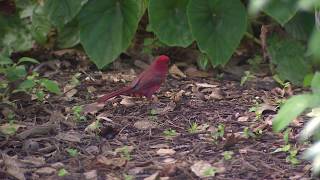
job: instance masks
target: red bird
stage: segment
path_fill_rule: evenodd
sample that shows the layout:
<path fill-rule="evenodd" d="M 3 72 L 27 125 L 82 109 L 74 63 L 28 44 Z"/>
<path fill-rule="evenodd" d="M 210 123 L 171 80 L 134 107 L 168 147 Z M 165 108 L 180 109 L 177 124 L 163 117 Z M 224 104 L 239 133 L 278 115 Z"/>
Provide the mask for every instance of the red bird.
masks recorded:
<path fill-rule="evenodd" d="M 165 81 L 168 71 L 169 57 L 164 55 L 160 55 L 162 56 L 157 57 L 155 61 L 145 70 L 128 86 L 125 87 L 118 90 L 105 95 L 101 97 L 96 101 L 99 103 L 103 103 L 107 101 L 108 99 L 121 95 L 135 95 L 144 96 L 148 98 L 149 99 L 151 99 L 152 95 L 160 88 L 161 84 Z"/>

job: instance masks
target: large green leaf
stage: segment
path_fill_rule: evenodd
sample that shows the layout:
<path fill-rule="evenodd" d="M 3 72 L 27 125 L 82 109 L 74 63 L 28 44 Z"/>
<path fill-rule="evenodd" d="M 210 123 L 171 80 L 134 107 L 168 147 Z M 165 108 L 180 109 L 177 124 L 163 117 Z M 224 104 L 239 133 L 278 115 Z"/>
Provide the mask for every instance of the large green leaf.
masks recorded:
<path fill-rule="evenodd" d="M 292 120 L 298 116 L 307 108 L 312 106 L 315 96 L 310 94 L 303 94 L 305 95 L 300 95 L 294 96 L 287 100 L 285 104 L 281 107 L 277 115 L 273 121 L 273 130 L 277 132 L 281 131 L 282 130 L 288 126 Z"/>
<path fill-rule="evenodd" d="M 247 21 L 246 10 L 240 0 L 230 0 L 226 1 L 220 0 L 190 0 L 187 10 L 189 21 L 193 35 L 197 41 L 200 49 L 208 55 L 211 60 L 213 65 L 224 65 L 228 61 L 235 50 L 239 44 L 241 39 L 246 31 Z"/>
<path fill-rule="evenodd" d="M 263 8 L 265 13 L 272 17 L 274 19 L 279 23 L 282 25 L 283 25 L 286 23 L 296 14 L 297 10 L 297 5 L 296 7 L 297 0 L 272 0 Z"/>
<path fill-rule="evenodd" d="M 320 50 L 319 52 L 320 46 L 320 29 L 315 28 L 312 34 L 310 40 L 309 38 L 308 51 L 318 60 L 320 60 Z M 320 63 L 319 61 L 318 63 Z"/>
<path fill-rule="evenodd" d="M 63 26 L 72 20 L 80 11 L 83 5 L 87 3 L 88 0 L 45 0 L 44 10 L 53 24 L 56 26 L 61 27 Z"/>
<path fill-rule="evenodd" d="M 304 78 L 307 74 L 311 72 L 310 62 L 309 58 L 305 56 L 305 47 L 299 42 L 295 40 L 288 38 L 281 38 L 275 35 L 268 38 L 268 45 L 267 49 L 271 57 L 271 62 L 277 66 L 276 70 L 282 80 L 288 80 L 295 84 L 302 85 Z"/>
<path fill-rule="evenodd" d="M 44 15 L 44 11 L 42 6 L 39 6 L 35 8 L 33 13 L 32 16 L 32 20 L 31 33 L 34 39 L 40 44 L 45 44 L 47 41 L 47 36 L 51 29 L 51 24 L 47 17 Z"/>
<path fill-rule="evenodd" d="M 193 38 L 188 24 L 188 20 L 186 12 L 187 7 L 189 0 L 164 0 L 160 1 L 156 0 L 149 0 L 149 8 L 148 12 L 149 12 L 150 23 L 153 31 L 161 41 L 171 46 L 180 46 L 185 47 L 191 44 L 193 40 Z"/>
<path fill-rule="evenodd" d="M 302 40 L 308 40 L 308 39 L 312 33 L 314 25 L 314 14 L 307 12 L 299 12 L 288 22 L 286 23 L 284 27 L 286 31 L 292 35 L 295 39 Z"/>
<path fill-rule="evenodd" d="M 58 36 L 57 41 L 59 49 L 60 48 L 68 48 L 72 47 L 76 45 L 80 42 L 80 33 L 78 21 L 76 19 L 63 26 L 62 28 L 58 29 Z"/>
<path fill-rule="evenodd" d="M 79 14 L 80 34 L 80 41 L 88 55 L 98 68 L 102 68 L 116 59 L 118 55 L 128 47 L 134 35 L 138 25 L 140 12 L 139 11 L 139 6 L 135 0 L 109 0 L 105 1 L 101 0 L 90 0 L 82 9 Z"/>

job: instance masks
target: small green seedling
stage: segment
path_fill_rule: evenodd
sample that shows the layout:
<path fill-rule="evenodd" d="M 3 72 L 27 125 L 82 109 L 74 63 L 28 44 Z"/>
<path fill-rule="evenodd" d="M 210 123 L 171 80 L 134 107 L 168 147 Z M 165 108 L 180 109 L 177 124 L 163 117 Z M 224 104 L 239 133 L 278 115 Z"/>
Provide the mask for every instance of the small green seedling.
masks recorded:
<path fill-rule="evenodd" d="M 85 121 L 87 120 L 85 116 L 83 114 L 83 107 L 81 106 L 74 106 L 73 108 L 72 106 L 72 110 L 74 117 L 77 119 L 75 120 L 81 121 Z"/>
<path fill-rule="evenodd" d="M 189 127 L 188 132 L 192 134 L 193 133 L 194 133 L 198 132 L 198 128 L 199 126 L 196 122 L 192 122 L 190 128 Z"/>
<path fill-rule="evenodd" d="M 246 138 L 253 137 L 251 138 L 256 138 L 256 135 L 248 128 L 250 127 L 245 127 L 243 131 L 244 137 Z"/>
<path fill-rule="evenodd" d="M 248 81 L 256 77 L 250 73 L 252 72 L 248 71 L 245 71 L 245 75 L 241 78 L 240 86 L 242 86 Z"/>
<path fill-rule="evenodd" d="M 208 177 L 215 176 L 215 175 L 217 171 L 214 167 L 210 167 L 208 168 L 203 172 L 203 176 Z"/>
<path fill-rule="evenodd" d="M 224 151 L 223 154 L 224 159 L 227 160 L 233 159 L 232 158 L 232 157 L 234 153 L 235 152 L 229 151 Z"/>
<path fill-rule="evenodd" d="M 124 180 L 133 180 L 134 178 L 134 176 L 125 174 L 123 174 L 124 178 Z"/>
<path fill-rule="evenodd" d="M 130 161 L 132 159 L 130 153 L 129 147 L 128 146 L 124 146 L 124 147 L 118 149 L 118 152 L 122 154 L 120 155 L 126 159 L 126 160 Z"/>
<path fill-rule="evenodd" d="M 288 162 L 292 164 L 292 165 L 296 165 L 300 163 L 301 162 L 297 159 L 297 155 L 298 151 L 296 148 L 291 147 L 291 145 L 289 144 L 287 144 L 280 148 L 278 148 L 273 152 L 271 153 L 275 153 L 282 152 L 288 153 L 286 158 L 286 162 Z"/>
<path fill-rule="evenodd" d="M 151 109 L 150 112 L 149 119 L 153 121 L 156 121 L 158 119 L 157 115 L 158 113 L 156 109 Z"/>
<path fill-rule="evenodd" d="M 225 133 L 225 128 L 224 124 L 219 124 L 216 131 L 211 134 L 213 135 L 211 135 L 214 140 L 217 140 L 219 138 L 223 138 Z"/>
<path fill-rule="evenodd" d="M 176 136 L 177 135 L 176 131 L 172 129 L 167 129 L 169 130 L 165 130 L 163 133 L 166 138 L 171 138 Z"/>
<path fill-rule="evenodd" d="M 63 168 L 58 171 L 58 175 L 59 177 L 63 177 L 67 175 L 68 173 L 68 171 Z"/>
<path fill-rule="evenodd" d="M 78 154 L 78 150 L 77 149 L 67 148 L 66 151 L 68 152 L 69 156 L 74 157 L 76 157 Z"/>
<path fill-rule="evenodd" d="M 262 116 L 262 112 L 260 111 L 259 110 L 260 104 L 257 102 L 256 101 L 255 105 L 250 108 L 249 107 L 249 112 L 254 112 L 255 114 L 255 118 L 256 120 L 260 120 Z"/>

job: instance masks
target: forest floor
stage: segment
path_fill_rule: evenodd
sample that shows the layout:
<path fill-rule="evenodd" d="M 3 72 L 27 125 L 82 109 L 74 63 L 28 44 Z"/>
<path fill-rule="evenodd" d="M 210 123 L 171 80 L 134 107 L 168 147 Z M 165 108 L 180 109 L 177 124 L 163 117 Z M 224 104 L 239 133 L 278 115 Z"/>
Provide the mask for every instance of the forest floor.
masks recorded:
<path fill-rule="evenodd" d="M 271 124 L 280 103 L 291 94 L 295 94 L 302 89 L 283 89 L 270 84 L 270 78 L 257 76 L 243 85 L 229 78 L 214 76 L 198 71 L 196 76 L 183 75 L 179 70 L 173 68 L 166 81 L 152 103 L 143 98 L 116 97 L 103 105 L 94 103 L 98 96 L 124 86 L 134 78 L 142 70 L 133 66 L 129 66 L 123 61 L 119 62 L 121 68 L 101 72 L 81 60 L 62 56 L 53 61 L 43 62 L 43 66 L 37 68 L 40 74 L 56 81 L 64 93 L 60 95 L 49 95 L 44 102 L 32 101 L 32 96 L 14 95 L 17 106 L 14 122 L 19 128 L 13 136 L 0 135 L 0 149 L 1 153 L 0 166 L 0 179 L 139 179 L 153 180 L 158 179 L 244 179 L 311 179 L 311 165 L 299 157 L 308 145 L 298 142 L 298 135 L 303 125 L 303 119 L 296 119 L 287 133 L 273 133 Z M 8 123 L 6 115 L 10 109 L 1 108 L 1 124 Z"/>

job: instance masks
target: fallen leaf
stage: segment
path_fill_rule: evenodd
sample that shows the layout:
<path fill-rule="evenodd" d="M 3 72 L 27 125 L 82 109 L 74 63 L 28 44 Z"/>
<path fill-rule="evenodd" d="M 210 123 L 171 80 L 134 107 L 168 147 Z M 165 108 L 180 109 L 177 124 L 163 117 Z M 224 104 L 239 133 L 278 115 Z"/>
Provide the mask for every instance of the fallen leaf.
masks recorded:
<path fill-rule="evenodd" d="M 171 96 L 171 100 L 172 98 L 174 102 L 179 102 L 180 101 L 182 97 L 185 92 L 184 90 L 181 90 L 177 93 L 173 94 L 173 96 Z"/>
<path fill-rule="evenodd" d="M 101 122 L 100 124 L 99 120 L 97 120 L 95 121 L 90 124 L 85 128 L 85 132 L 95 133 L 100 131 Z"/>
<path fill-rule="evenodd" d="M 94 115 L 96 113 L 104 107 L 104 104 L 102 103 L 98 103 L 94 102 L 96 103 L 87 104 L 83 106 L 83 113 L 86 114 L 90 114 Z"/>
<path fill-rule="evenodd" d="M 17 159 L 17 156 L 11 157 L 5 154 L 2 154 L 2 159 L 3 157 L 4 163 L 5 171 L 12 176 L 18 179 L 19 180 L 24 180 L 26 179 L 24 173 L 25 173 L 25 169 L 21 168 L 22 167 L 22 163 Z"/>
<path fill-rule="evenodd" d="M 22 160 L 20 161 L 26 164 L 31 164 L 35 166 L 41 166 L 45 165 L 46 161 L 45 163 L 45 159 L 44 157 L 28 156 L 26 157 Z"/>
<path fill-rule="evenodd" d="M 96 92 L 96 88 L 92 86 L 88 86 L 87 89 L 87 90 L 89 93 L 93 93 Z"/>
<path fill-rule="evenodd" d="M 163 160 L 163 163 L 166 164 L 172 164 L 177 162 L 177 160 L 173 158 L 167 158 Z"/>
<path fill-rule="evenodd" d="M 217 85 L 216 85 L 205 83 L 195 83 L 197 87 L 202 88 L 214 88 L 219 86 Z"/>
<path fill-rule="evenodd" d="M 247 122 L 249 118 L 248 116 L 242 116 L 238 118 L 237 121 L 242 122 Z"/>
<path fill-rule="evenodd" d="M 172 155 L 176 153 L 176 151 L 172 149 L 160 149 L 156 152 L 159 156 L 163 156 Z"/>
<path fill-rule="evenodd" d="M 193 77 L 204 78 L 209 76 L 209 73 L 208 73 L 204 71 L 199 71 L 197 68 L 193 67 L 188 67 L 185 71 L 186 75 L 189 77 Z"/>
<path fill-rule="evenodd" d="M 56 163 L 51 164 L 51 168 L 52 167 L 56 169 L 60 169 L 65 167 L 65 165 L 64 164 L 60 162 L 56 162 Z"/>
<path fill-rule="evenodd" d="M 122 96 L 125 97 L 121 100 L 120 104 L 125 106 L 126 107 L 131 107 L 135 105 L 135 103 L 136 102 L 132 101 L 132 98 L 128 96 Z"/>
<path fill-rule="evenodd" d="M 275 106 L 273 106 L 269 104 L 263 103 L 264 104 L 260 104 L 259 107 L 258 107 L 256 112 L 260 114 L 264 113 L 266 111 L 276 112 L 277 111 Z"/>
<path fill-rule="evenodd" d="M 84 175 L 85 179 L 88 180 L 97 180 L 98 179 L 97 170 L 90 170 L 92 171 L 85 172 Z"/>
<path fill-rule="evenodd" d="M 67 100 L 70 99 L 78 92 L 77 89 L 72 89 L 66 93 L 65 96 L 67 99 Z"/>
<path fill-rule="evenodd" d="M 122 167 L 126 164 L 127 160 L 124 158 L 108 158 L 104 156 L 100 155 L 98 156 L 97 157 L 97 162 L 106 166 L 109 167 L 117 168 Z"/>
<path fill-rule="evenodd" d="M 215 176 L 216 170 L 211 164 L 205 161 L 201 161 L 203 160 L 200 161 L 196 161 L 191 167 L 191 171 L 196 175 L 201 178 L 210 177 Z"/>
<path fill-rule="evenodd" d="M 169 112 L 173 112 L 176 107 L 176 103 L 172 102 L 169 102 L 166 107 L 162 108 L 157 108 L 156 112 L 161 115 L 167 114 Z"/>
<path fill-rule="evenodd" d="M 57 170 L 51 167 L 43 167 L 38 169 L 34 172 L 41 175 L 51 175 L 55 173 L 56 173 Z"/>
<path fill-rule="evenodd" d="M 85 150 L 87 153 L 96 155 L 99 154 L 100 151 L 98 147 L 96 146 L 90 145 L 92 146 L 87 147 Z"/>
<path fill-rule="evenodd" d="M 187 77 L 174 63 L 169 69 L 169 73 L 175 77 L 177 78 L 180 77 L 186 78 Z"/>
<path fill-rule="evenodd" d="M 149 120 L 141 120 L 139 121 L 138 121 L 134 123 L 134 127 L 140 130 L 147 130 L 152 129 L 157 127 L 157 124 L 156 123 Z"/>
<path fill-rule="evenodd" d="M 167 144 L 158 144 L 150 146 L 151 149 L 155 149 L 164 148 L 169 148 L 169 145 Z"/>
<path fill-rule="evenodd" d="M 210 99 L 220 100 L 223 99 L 223 95 L 222 97 L 220 89 L 213 89 L 210 95 L 204 97 L 209 100 Z"/>
<path fill-rule="evenodd" d="M 60 132 L 56 137 L 57 139 L 65 141 L 74 142 L 80 143 L 81 141 L 81 136 L 83 136 L 79 133 L 75 131 L 70 131 L 66 133 L 64 133 Z"/>

